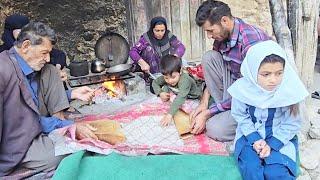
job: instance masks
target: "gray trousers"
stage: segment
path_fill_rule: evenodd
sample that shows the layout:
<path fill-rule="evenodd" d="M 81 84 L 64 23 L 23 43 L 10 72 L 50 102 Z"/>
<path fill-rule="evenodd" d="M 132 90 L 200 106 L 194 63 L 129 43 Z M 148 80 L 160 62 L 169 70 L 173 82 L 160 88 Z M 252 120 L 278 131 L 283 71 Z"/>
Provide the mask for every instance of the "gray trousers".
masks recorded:
<path fill-rule="evenodd" d="M 46 64 L 41 70 L 41 73 L 39 83 L 38 97 L 39 101 L 39 110 L 41 115 L 44 116 L 52 116 L 53 114 L 63 110 L 69 108 L 70 106 L 64 87 L 59 74 L 57 70 L 57 68 L 50 64 Z"/>
<path fill-rule="evenodd" d="M 222 56 L 219 52 L 211 50 L 207 52 L 203 55 L 202 61 L 202 65 L 204 70 L 204 76 L 207 87 L 211 96 L 214 98 L 215 102 L 220 102 L 227 99 L 231 97 L 227 91 L 228 87 L 235 81 L 231 77 L 231 73 L 227 66 L 227 63 L 223 60 Z M 206 134 L 211 138 L 220 141 L 230 141 L 234 140 L 237 123 L 236 122 L 231 115 L 230 109 L 229 110 L 215 115 L 209 119 L 206 123 Z"/>
<path fill-rule="evenodd" d="M 52 170 L 57 169 L 56 168 L 64 157 L 66 157 L 62 155 L 60 156 L 55 156 L 55 151 L 53 142 L 47 135 L 41 134 L 39 136 L 34 139 L 19 167 L 24 168 L 26 168 L 34 170 L 38 172 L 48 172 Z"/>
<path fill-rule="evenodd" d="M 50 116 L 69 107 L 69 104 L 64 87 L 61 80 L 57 70 L 53 65 L 46 65 L 42 68 L 39 80 L 38 98 L 39 102 L 39 109 L 41 116 Z M 55 156 L 54 151 L 54 145 L 52 140 L 46 135 L 41 134 L 36 138 L 34 139 L 19 167 L 27 168 L 39 171 L 40 172 L 42 171 L 47 172 L 54 169 L 58 166 L 60 162 L 65 156 Z"/>

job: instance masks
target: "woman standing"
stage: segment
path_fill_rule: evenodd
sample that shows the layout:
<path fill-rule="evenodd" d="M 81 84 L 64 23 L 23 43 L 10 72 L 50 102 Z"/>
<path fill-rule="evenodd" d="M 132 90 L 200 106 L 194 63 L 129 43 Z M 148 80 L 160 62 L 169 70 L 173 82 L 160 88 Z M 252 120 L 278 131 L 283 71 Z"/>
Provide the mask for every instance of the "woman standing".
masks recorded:
<path fill-rule="evenodd" d="M 139 65 L 142 71 L 146 73 L 152 73 L 152 74 L 161 72 L 159 66 L 161 57 L 165 55 L 172 54 L 181 58 L 185 52 L 185 46 L 178 40 L 176 36 L 171 33 L 167 28 L 166 18 L 161 17 L 154 17 L 151 21 L 149 30 L 141 36 L 139 40 L 131 49 L 129 54 L 134 63 Z"/>

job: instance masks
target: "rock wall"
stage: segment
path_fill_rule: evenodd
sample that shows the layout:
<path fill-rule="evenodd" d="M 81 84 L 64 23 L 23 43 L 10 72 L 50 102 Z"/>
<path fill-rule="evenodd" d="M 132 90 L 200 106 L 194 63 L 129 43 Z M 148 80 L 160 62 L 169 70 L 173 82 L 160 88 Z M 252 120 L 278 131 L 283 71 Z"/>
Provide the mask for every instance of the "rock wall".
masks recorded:
<path fill-rule="evenodd" d="M 271 16 L 269 8 L 269 1 L 267 0 L 236 0 L 238 1 L 232 0 L 221 0 L 226 3 L 230 6 L 233 16 L 239 17 L 246 21 L 247 23 L 255 25 L 260 28 L 264 30 L 271 36 L 273 35 L 272 23 Z"/>
<path fill-rule="evenodd" d="M 27 3 L 23 0 L 17 0 L 13 1 L 7 0 L 0 0 L 0 32 L 2 35 L 5 16 L 15 13 L 19 13 L 27 15 L 31 19 L 37 21 L 41 21 L 48 24 L 56 31 L 58 38 L 58 42 L 57 44 L 58 48 L 67 52 L 69 58 L 73 59 L 75 56 L 83 60 L 87 59 L 91 60 L 95 58 L 94 51 L 94 46 L 97 40 L 107 29 L 118 33 L 127 38 L 126 17 L 126 10 L 124 4 L 124 0 L 75 0 L 71 1 L 67 0 L 57 0 L 53 1 L 49 0 L 29 0 Z"/>

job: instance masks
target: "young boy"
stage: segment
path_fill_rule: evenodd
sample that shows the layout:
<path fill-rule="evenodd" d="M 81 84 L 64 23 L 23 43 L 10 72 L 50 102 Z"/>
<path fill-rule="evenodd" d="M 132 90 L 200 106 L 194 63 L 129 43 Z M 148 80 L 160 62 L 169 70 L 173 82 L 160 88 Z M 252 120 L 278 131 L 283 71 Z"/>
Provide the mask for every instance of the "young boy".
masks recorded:
<path fill-rule="evenodd" d="M 170 100 L 170 91 L 177 95 L 171 104 L 171 106 L 168 114 L 165 115 L 161 121 L 161 126 L 167 126 L 173 119 L 173 117 L 184 103 L 187 98 L 196 99 L 200 97 L 201 93 L 201 89 L 197 87 L 195 80 L 190 77 L 187 73 L 182 72 L 181 68 L 182 64 L 182 59 L 173 55 L 167 55 L 163 56 L 160 62 L 160 70 L 163 75 L 159 77 L 152 82 L 152 86 L 156 95 L 160 96 L 161 100 L 165 102 L 166 101 Z"/>

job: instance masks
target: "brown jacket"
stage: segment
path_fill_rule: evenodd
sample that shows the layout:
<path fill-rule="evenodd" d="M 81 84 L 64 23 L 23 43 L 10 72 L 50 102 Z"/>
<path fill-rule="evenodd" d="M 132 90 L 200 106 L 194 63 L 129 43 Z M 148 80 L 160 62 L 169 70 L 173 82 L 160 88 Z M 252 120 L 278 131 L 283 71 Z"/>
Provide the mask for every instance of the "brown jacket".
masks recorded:
<path fill-rule="evenodd" d="M 0 177 L 9 174 L 20 162 L 29 148 L 33 139 L 41 133 L 41 127 L 39 121 L 39 112 L 25 83 L 24 76 L 15 57 L 13 47 L 8 51 L 3 51 L 0 55 Z"/>

